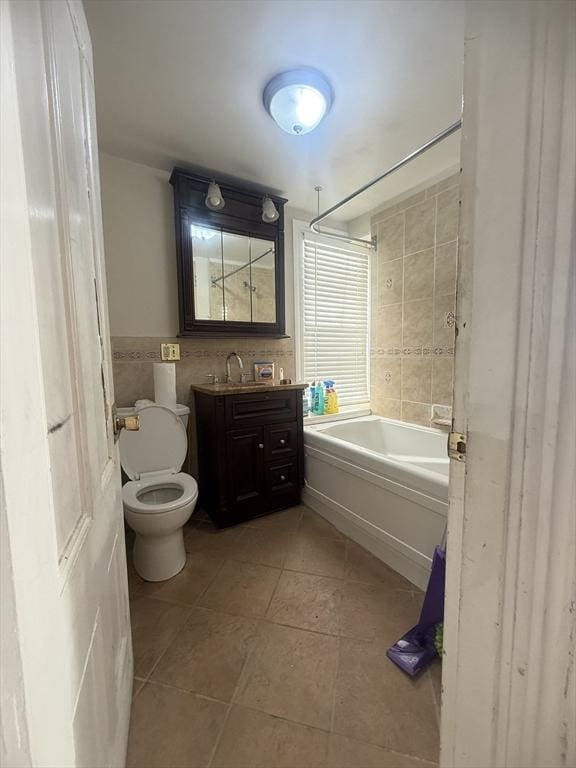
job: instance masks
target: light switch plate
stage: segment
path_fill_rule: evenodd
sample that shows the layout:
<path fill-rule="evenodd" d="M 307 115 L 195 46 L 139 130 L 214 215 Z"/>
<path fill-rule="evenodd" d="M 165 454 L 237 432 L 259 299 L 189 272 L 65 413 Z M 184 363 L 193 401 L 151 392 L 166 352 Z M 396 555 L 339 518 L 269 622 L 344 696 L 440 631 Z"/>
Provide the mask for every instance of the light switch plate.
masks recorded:
<path fill-rule="evenodd" d="M 180 360 L 180 343 L 161 343 L 161 359 L 164 361 L 175 361 Z"/>

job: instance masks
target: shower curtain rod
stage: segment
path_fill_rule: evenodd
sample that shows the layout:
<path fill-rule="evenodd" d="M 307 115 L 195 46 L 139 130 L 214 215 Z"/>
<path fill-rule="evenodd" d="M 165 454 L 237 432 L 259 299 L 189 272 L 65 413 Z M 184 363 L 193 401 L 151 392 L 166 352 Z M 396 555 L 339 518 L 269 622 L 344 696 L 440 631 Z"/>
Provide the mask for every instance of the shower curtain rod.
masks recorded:
<path fill-rule="evenodd" d="M 458 120 L 432 138 L 420 147 L 409 154 L 397 163 L 390 167 L 378 176 L 367 183 L 310 221 L 310 229 L 317 234 L 359 245 L 368 248 L 375 248 L 374 243 L 354 237 L 324 232 L 321 231 L 318 226 L 321 221 L 364 192 L 411 161 L 436 145 L 460 129 L 462 124 L 462 120 Z"/>

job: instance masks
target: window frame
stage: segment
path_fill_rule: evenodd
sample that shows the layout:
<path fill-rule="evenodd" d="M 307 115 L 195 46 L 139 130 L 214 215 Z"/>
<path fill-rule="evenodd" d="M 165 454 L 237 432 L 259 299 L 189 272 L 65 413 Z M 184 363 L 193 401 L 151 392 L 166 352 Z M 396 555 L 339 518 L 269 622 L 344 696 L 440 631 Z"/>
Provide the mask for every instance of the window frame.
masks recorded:
<path fill-rule="evenodd" d="M 294 318 L 295 364 L 297 380 L 304 382 L 304 366 L 303 362 L 304 334 L 303 311 L 304 303 L 303 280 L 304 238 L 312 239 L 317 238 L 320 243 L 325 238 L 329 242 L 328 234 L 348 235 L 346 231 L 325 227 L 326 236 L 312 232 L 307 221 L 293 219 L 293 236 Z M 368 259 L 367 333 L 366 344 L 366 382 L 367 398 L 366 402 L 340 406 L 340 413 L 309 417 L 315 420 L 335 420 L 347 415 L 370 415 L 371 389 L 371 371 L 370 350 L 371 328 L 372 321 L 371 312 L 371 282 L 372 260 L 371 255 L 369 251 Z M 331 241 L 332 246 L 337 241 Z M 354 246 L 350 245 L 351 250 Z"/>

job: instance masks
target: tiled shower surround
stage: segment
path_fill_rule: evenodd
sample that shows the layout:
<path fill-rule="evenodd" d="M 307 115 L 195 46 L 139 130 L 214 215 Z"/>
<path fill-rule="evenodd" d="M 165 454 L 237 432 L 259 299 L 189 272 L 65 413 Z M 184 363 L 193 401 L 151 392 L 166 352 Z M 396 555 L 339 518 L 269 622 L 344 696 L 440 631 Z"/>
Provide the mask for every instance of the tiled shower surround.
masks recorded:
<path fill-rule="evenodd" d="M 455 318 L 456 265 L 459 206 L 459 174 L 454 175 L 389 206 L 375 214 L 371 221 L 372 233 L 377 235 L 377 248 L 372 267 L 371 299 L 372 303 L 371 352 L 371 409 L 376 414 L 430 427 L 431 404 L 452 405 L 452 395 Z"/>

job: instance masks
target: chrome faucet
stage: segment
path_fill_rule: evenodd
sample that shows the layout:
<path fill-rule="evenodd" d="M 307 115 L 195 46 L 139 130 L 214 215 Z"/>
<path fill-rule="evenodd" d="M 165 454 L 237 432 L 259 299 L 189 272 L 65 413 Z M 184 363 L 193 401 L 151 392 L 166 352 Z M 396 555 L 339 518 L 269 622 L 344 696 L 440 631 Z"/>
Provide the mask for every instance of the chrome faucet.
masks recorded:
<path fill-rule="evenodd" d="M 244 383 L 245 379 L 245 375 L 243 372 L 244 366 L 241 357 L 235 352 L 230 352 L 227 357 L 226 362 L 226 382 L 230 384 L 232 380 L 231 373 L 231 367 L 230 362 L 232 358 L 236 358 L 238 365 L 240 373 L 240 383 Z"/>

